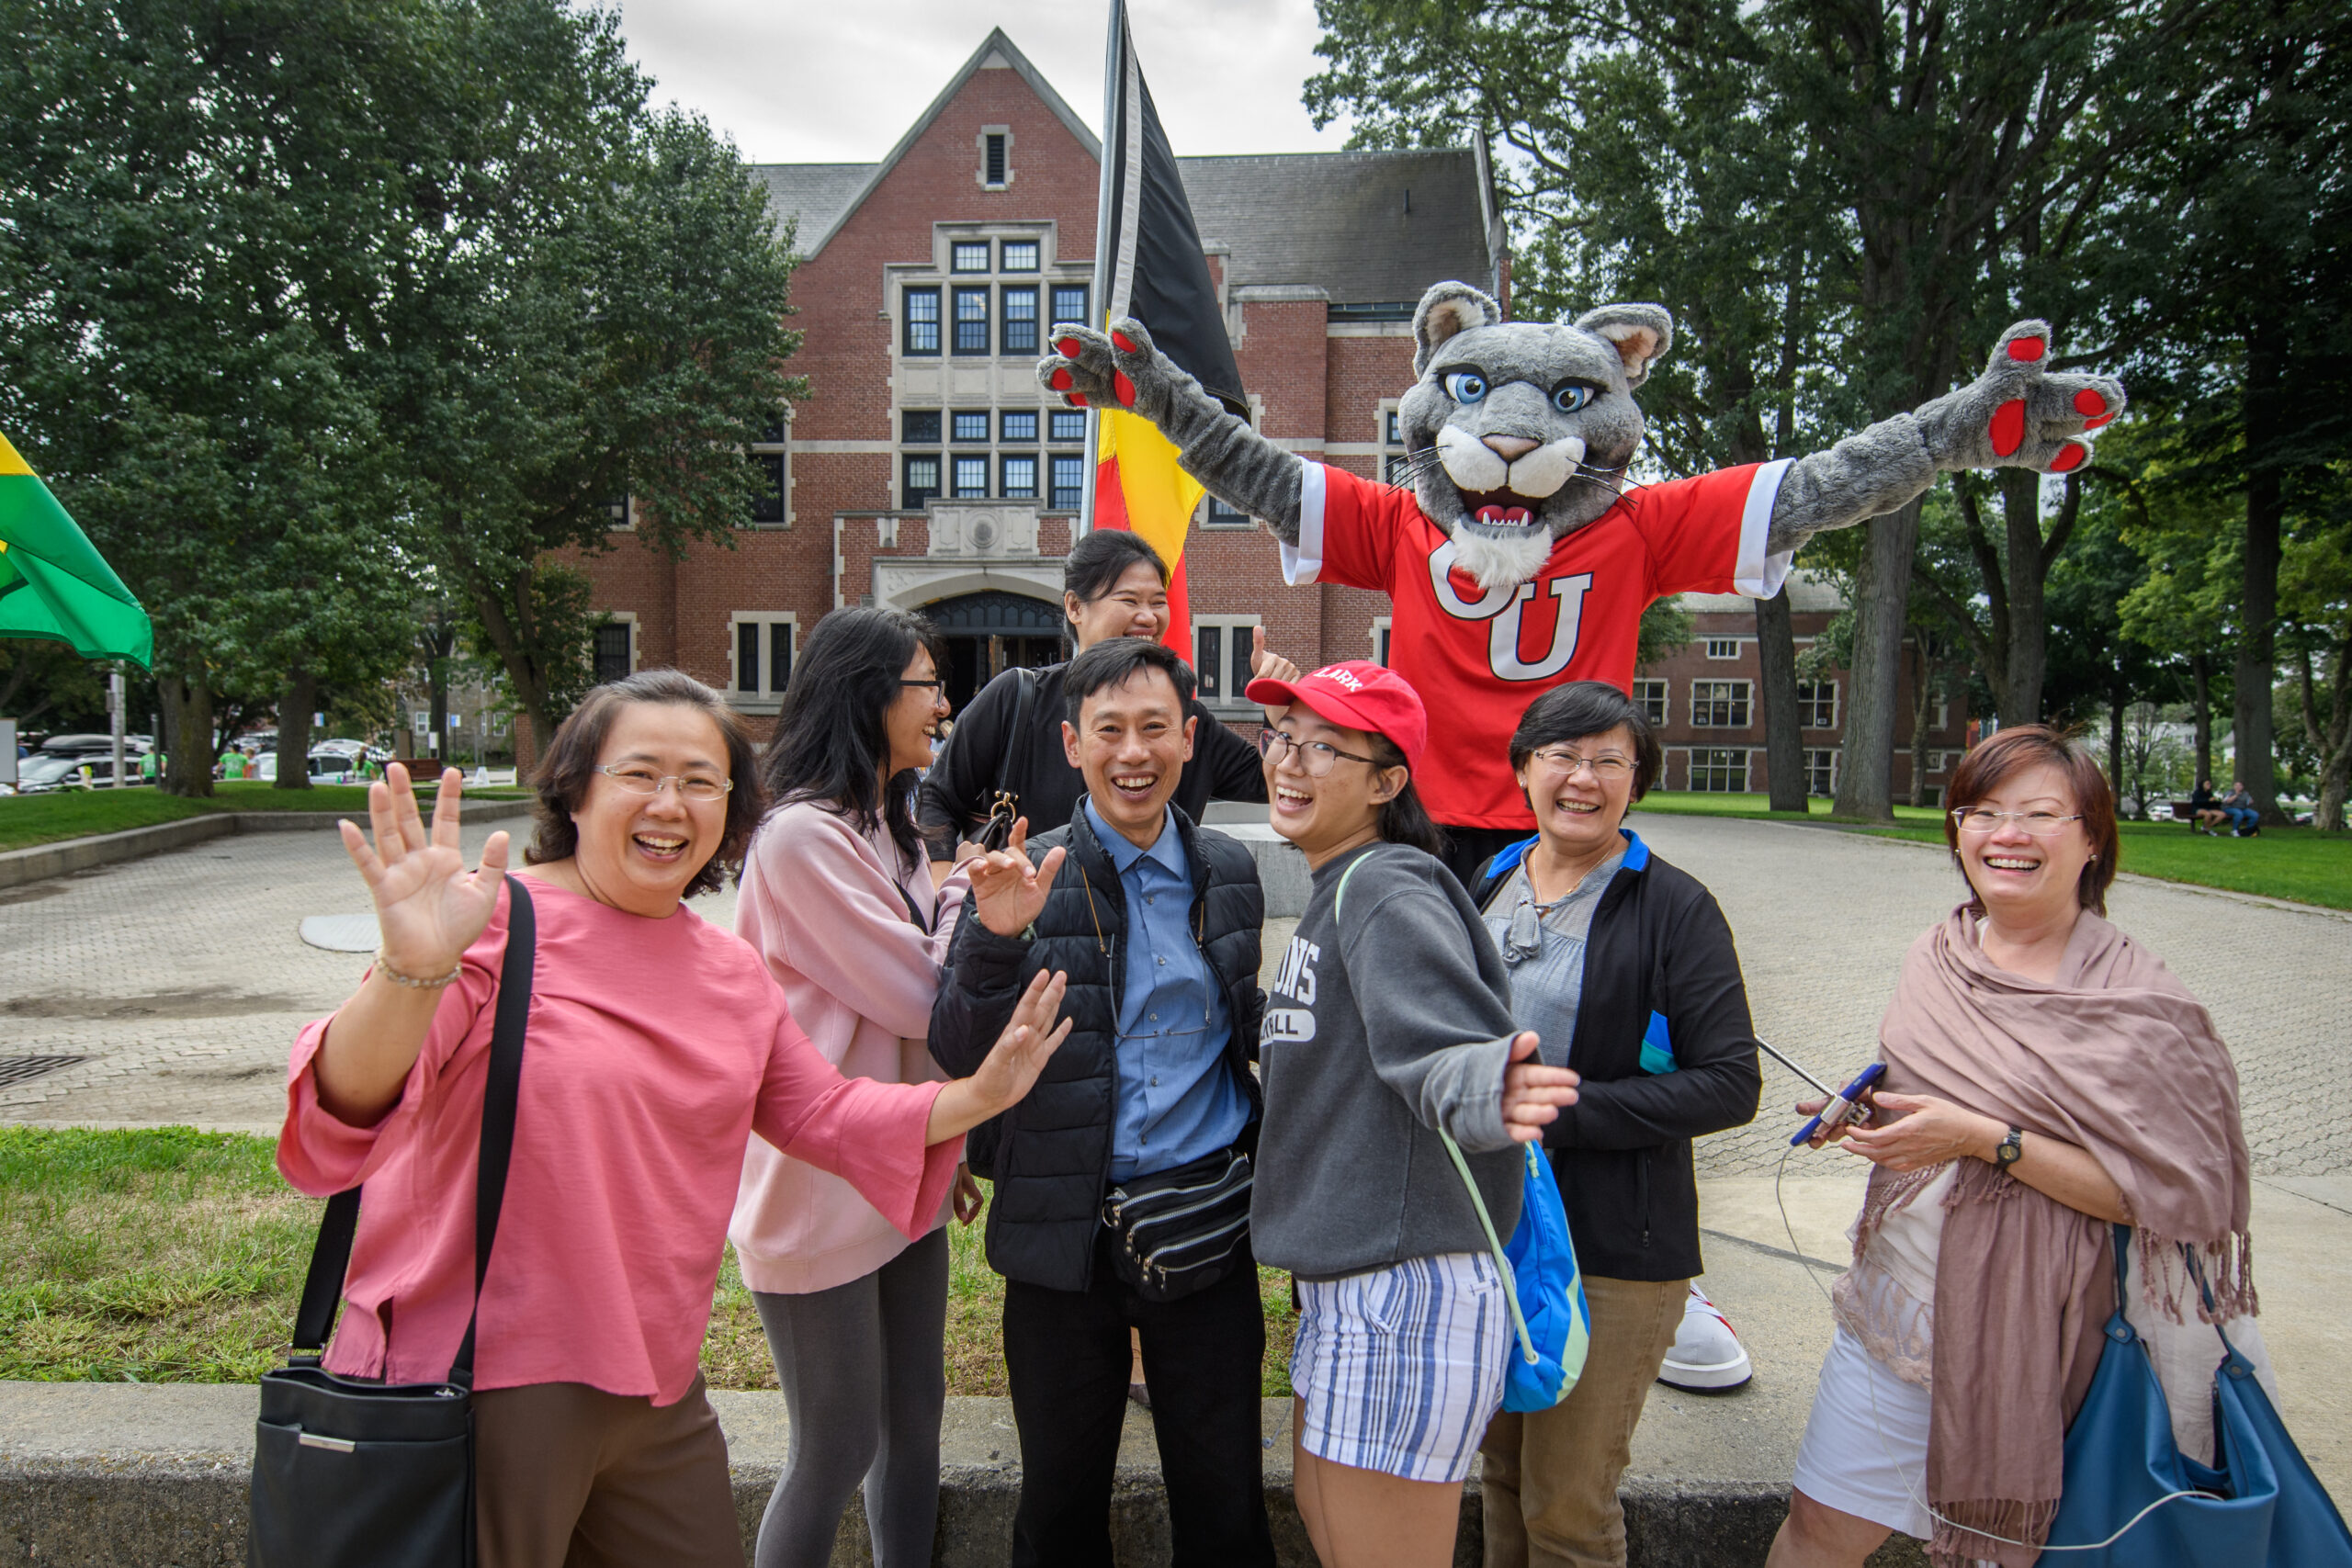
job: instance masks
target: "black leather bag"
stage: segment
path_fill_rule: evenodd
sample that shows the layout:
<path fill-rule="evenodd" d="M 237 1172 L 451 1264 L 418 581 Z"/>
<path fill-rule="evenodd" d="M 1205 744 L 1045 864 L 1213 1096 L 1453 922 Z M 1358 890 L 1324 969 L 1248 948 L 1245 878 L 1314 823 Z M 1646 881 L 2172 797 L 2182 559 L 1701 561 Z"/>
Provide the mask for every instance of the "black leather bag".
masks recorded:
<path fill-rule="evenodd" d="M 1102 1218 L 1113 1234 L 1113 1261 L 1119 1276 L 1147 1300 L 1163 1302 L 1182 1299 L 1219 1281 L 1246 1257 L 1253 1175 L 1251 1156 L 1238 1145 L 1173 1169 L 1127 1180 L 1113 1188 L 1103 1202 Z"/>
<path fill-rule="evenodd" d="M 289 1364 L 263 1376 L 250 1501 L 248 1564 L 257 1568 L 469 1568 L 476 1562 L 473 1426 L 470 1398 L 476 1325 L 473 1316 L 446 1381 L 395 1385 L 349 1379 L 326 1371 L 321 1364 L 343 1290 L 362 1190 L 356 1187 L 330 1198 L 305 1282 Z M 509 936 L 500 977 L 481 1136 L 476 1206 L 475 1311 L 494 1243 L 513 1145 L 524 1037 L 534 976 L 535 922 L 532 902 L 521 881 L 509 877 Z"/>

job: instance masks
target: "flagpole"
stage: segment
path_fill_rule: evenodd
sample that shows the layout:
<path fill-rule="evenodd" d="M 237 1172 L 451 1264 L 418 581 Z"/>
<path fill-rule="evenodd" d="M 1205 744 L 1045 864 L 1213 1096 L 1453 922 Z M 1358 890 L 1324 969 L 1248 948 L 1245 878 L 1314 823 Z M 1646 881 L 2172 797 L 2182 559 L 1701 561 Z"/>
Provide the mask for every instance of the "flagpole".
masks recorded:
<path fill-rule="evenodd" d="M 1120 162 L 1115 156 L 1121 86 L 1124 81 L 1125 29 L 1124 0 L 1109 0 L 1102 127 L 1094 265 L 1091 294 L 1099 321 L 1087 324 L 1108 328 L 1109 288 L 1114 258 L 1111 243 L 1113 207 Z M 1072 540 L 1092 529 L 1095 513 L 1101 411 L 1090 405 L 1087 415 L 1080 514 L 1072 531 Z"/>

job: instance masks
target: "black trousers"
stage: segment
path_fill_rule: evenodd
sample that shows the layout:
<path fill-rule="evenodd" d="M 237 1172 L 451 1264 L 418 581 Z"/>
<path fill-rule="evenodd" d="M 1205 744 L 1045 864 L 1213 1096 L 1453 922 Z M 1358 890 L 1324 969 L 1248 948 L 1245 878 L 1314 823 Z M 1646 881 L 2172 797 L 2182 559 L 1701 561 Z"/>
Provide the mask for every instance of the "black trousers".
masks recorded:
<path fill-rule="evenodd" d="M 1109 1258 L 1110 1234 L 1100 1235 L 1091 1288 L 1070 1292 L 1008 1280 L 1002 1337 L 1023 1468 L 1012 1559 L 1014 1568 L 1112 1568 L 1109 1506 L 1128 1389 L 1131 1326 L 1138 1331 L 1170 1510 L 1173 1568 L 1272 1568 L 1274 1559 L 1263 1495 L 1261 1399 L 1264 1334 L 1254 1262 L 1247 1257 L 1219 1283 L 1173 1303 L 1147 1302 L 1117 1278 Z"/>
<path fill-rule="evenodd" d="M 1476 871 L 1483 863 L 1503 848 L 1532 836 L 1534 829 L 1512 829 L 1449 825 L 1440 825 L 1446 843 L 1441 858 L 1467 891 L 1475 886 Z"/>

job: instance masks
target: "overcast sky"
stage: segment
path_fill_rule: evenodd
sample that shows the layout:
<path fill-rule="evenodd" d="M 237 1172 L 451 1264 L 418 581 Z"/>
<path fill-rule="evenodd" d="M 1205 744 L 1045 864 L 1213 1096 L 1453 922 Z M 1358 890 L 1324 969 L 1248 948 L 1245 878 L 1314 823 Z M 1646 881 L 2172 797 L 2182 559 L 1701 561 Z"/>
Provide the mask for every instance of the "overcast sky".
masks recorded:
<path fill-rule="evenodd" d="M 1001 27 L 1089 125 L 1100 128 L 1107 0 L 621 0 L 622 28 L 634 58 L 656 81 L 655 100 L 673 100 L 702 114 L 752 162 L 867 162 L 880 160 L 994 26 Z M 1345 142 L 1346 123 L 1316 131 L 1301 102 L 1301 84 L 1319 67 L 1312 0 L 1130 0 L 1131 29 L 1164 125 L 1179 155 L 1334 150 Z"/>

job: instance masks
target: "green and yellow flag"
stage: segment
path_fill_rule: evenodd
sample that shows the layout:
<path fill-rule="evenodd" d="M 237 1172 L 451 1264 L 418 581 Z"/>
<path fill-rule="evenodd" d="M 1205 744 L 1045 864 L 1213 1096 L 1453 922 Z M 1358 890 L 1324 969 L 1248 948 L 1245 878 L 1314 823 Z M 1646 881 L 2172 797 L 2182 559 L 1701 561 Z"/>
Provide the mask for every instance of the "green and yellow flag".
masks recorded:
<path fill-rule="evenodd" d="M 146 612 L 5 435 L 0 435 L 0 637 L 48 638 L 66 642 L 85 658 L 128 659 L 152 669 L 153 628 Z"/>

